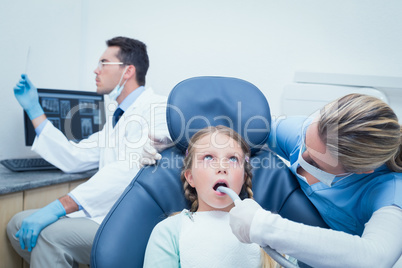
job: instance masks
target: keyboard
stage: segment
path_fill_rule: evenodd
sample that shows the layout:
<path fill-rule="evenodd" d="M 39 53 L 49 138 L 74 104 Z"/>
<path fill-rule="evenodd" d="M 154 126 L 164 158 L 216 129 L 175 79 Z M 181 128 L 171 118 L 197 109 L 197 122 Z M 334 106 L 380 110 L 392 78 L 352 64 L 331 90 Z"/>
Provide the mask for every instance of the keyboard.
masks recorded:
<path fill-rule="evenodd" d="M 20 171 L 29 171 L 50 170 L 54 170 L 59 169 L 42 158 L 24 158 L 22 159 L 9 159 L 1 160 L 0 163 L 9 169 L 13 171 L 19 172 Z"/>

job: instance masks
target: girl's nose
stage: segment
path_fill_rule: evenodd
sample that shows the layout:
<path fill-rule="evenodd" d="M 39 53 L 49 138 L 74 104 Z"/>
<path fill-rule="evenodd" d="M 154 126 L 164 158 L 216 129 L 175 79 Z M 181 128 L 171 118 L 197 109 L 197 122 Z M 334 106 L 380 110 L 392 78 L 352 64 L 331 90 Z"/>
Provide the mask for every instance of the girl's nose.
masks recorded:
<path fill-rule="evenodd" d="M 221 168 L 217 170 L 217 174 L 227 174 L 227 169 L 223 168 Z"/>
<path fill-rule="evenodd" d="M 220 173 L 227 174 L 227 170 L 229 165 L 229 161 L 226 159 L 220 159 L 217 164 L 218 165 L 217 168 L 217 173 Z"/>

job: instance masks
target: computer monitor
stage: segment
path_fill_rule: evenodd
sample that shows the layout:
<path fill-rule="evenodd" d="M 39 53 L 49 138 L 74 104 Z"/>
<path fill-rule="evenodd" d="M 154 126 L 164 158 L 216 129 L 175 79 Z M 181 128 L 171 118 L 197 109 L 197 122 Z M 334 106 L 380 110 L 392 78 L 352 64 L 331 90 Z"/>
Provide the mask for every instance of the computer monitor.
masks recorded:
<path fill-rule="evenodd" d="M 53 125 L 64 133 L 69 140 L 78 141 L 87 138 L 92 134 L 102 129 L 105 122 L 105 117 L 104 100 L 103 96 L 93 92 L 67 90 L 47 89 L 38 88 L 39 102 L 43 109 L 48 119 Z M 26 146 L 32 146 L 36 133 L 31 121 L 26 113 L 24 111 L 25 140 Z"/>

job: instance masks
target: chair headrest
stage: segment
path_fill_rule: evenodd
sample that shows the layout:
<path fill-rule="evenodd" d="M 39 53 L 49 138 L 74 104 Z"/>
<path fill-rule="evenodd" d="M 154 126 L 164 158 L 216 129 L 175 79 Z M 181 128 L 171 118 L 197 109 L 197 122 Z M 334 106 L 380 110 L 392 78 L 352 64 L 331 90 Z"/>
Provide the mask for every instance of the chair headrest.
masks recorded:
<path fill-rule="evenodd" d="M 241 79 L 225 77 L 196 77 L 185 80 L 176 85 L 171 92 L 168 98 L 167 117 L 167 123 L 171 138 L 176 143 L 176 147 L 183 152 L 187 149 L 189 140 L 199 130 L 209 126 L 223 125 L 231 128 L 238 132 L 246 141 L 249 144 L 252 154 L 256 153 L 267 141 L 269 136 L 271 119 L 270 111 L 268 103 L 264 95 L 257 87 L 250 83 Z"/>

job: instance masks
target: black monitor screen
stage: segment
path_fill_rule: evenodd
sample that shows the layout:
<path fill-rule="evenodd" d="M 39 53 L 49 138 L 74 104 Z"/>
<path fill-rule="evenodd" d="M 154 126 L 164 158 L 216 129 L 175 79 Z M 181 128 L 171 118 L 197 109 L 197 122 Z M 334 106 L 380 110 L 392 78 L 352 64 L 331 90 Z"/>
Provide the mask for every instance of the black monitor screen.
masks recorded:
<path fill-rule="evenodd" d="M 87 138 L 92 134 L 101 130 L 105 122 L 105 118 L 104 101 L 103 96 L 96 93 L 83 91 L 62 90 L 48 89 L 42 89 L 38 88 L 39 101 L 48 119 L 53 125 L 64 133 L 69 140 L 78 141 Z M 24 113 L 25 135 L 25 141 L 27 146 L 32 146 L 36 133 L 31 121 L 26 113 Z"/>

